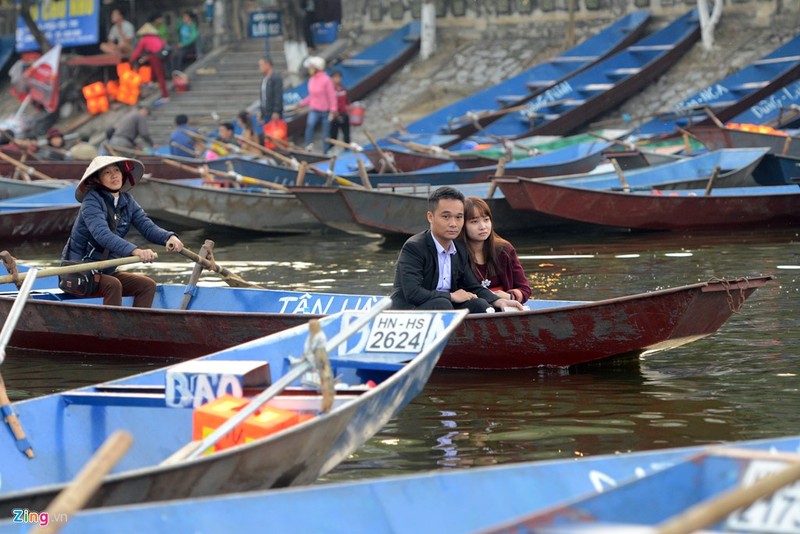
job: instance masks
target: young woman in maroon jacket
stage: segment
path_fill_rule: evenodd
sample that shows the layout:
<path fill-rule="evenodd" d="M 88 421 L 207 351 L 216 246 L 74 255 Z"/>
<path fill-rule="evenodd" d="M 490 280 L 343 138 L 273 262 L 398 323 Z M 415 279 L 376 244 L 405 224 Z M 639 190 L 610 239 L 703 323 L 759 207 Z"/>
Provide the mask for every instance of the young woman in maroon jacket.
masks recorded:
<path fill-rule="evenodd" d="M 476 277 L 486 287 L 502 298 L 506 298 L 524 303 L 530 298 L 531 289 L 513 246 L 494 232 L 492 214 L 488 204 L 478 197 L 470 196 L 465 199 L 464 224 L 461 237 L 466 244 L 469 253 L 470 265 Z"/>

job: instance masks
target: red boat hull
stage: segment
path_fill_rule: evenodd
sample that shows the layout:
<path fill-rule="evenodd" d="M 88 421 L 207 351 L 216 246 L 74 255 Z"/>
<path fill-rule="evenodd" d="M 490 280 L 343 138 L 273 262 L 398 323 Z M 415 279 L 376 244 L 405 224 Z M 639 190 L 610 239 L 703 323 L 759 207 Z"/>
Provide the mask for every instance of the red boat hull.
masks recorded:
<path fill-rule="evenodd" d="M 637 355 L 672 348 L 715 333 L 756 289 L 766 284 L 773 277 L 762 277 L 701 283 L 606 300 L 582 303 L 556 309 L 542 309 L 526 312 L 469 316 L 454 332 L 437 366 L 441 368 L 502 369 L 548 367 L 565 367 L 623 356 Z M 144 309 L 29 300 L 9 343 L 13 348 L 55 352 L 71 352 L 186 359 L 196 357 L 306 322 L 317 314 L 240 313 Z M 0 316 L 6 317 L 14 300 L 0 297 Z"/>
<path fill-rule="evenodd" d="M 513 208 L 529 211 L 533 215 L 541 214 L 589 224 L 643 230 L 723 229 L 794 226 L 800 224 L 800 189 L 794 186 L 788 186 L 789 192 L 785 188 L 763 187 L 742 188 L 742 194 L 704 195 L 700 192 L 695 197 L 668 191 L 649 194 L 634 194 L 611 191 L 576 188 L 535 181 L 503 182 L 503 189 Z M 510 195 L 505 186 L 515 189 L 519 187 L 525 188 L 524 195 Z"/>

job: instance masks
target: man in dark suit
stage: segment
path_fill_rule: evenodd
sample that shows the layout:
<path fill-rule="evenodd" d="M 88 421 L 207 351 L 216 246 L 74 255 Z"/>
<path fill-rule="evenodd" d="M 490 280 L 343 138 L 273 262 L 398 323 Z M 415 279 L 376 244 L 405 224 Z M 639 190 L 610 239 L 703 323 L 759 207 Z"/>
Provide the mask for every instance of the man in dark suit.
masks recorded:
<path fill-rule="evenodd" d="M 394 309 L 468 309 L 472 313 L 482 313 L 508 308 L 523 309 L 518 302 L 500 298 L 491 291 L 480 284 L 468 265 L 469 258 L 464 244 L 457 239 L 464 224 L 464 195 L 454 188 L 445 186 L 434 191 L 429 198 L 429 210 L 426 215 L 431 228 L 409 238 L 404 245 L 397 261 L 392 300 Z"/>
<path fill-rule="evenodd" d="M 263 77 L 260 90 L 260 110 L 262 123 L 266 124 L 272 120 L 281 119 L 283 111 L 283 85 L 282 78 L 274 71 L 271 59 L 267 57 L 263 57 L 259 59 L 259 67 Z"/>

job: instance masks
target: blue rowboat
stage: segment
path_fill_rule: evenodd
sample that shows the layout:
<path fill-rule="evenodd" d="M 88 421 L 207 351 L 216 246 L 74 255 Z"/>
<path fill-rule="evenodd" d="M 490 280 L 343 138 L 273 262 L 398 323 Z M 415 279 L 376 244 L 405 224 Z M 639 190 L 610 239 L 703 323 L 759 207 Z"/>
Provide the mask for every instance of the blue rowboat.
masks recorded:
<path fill-rule="evenodd" d="M 800 72 L 800 34 L 792 40 L 757 61 L 704 89 L 674 106 L 674 112 L 661 115 L 646 122 L 635 128 L 634 135 L 645 138 L 662 135 L 676 134 L 678 127 L 685 128 L 699 124 L 711 124 L 711 120 L 703 108 L 709 108 L 722 123 L 729 121 L 778 89 L 795 80 Z"/>
<path fill-rule="evenodd" d="M 523 104 L 540 93 L 636 41 L 642 34 L 651 14 L 645 11 L 636 11 L 626 15 L 580 44 L 548 61 L 537 65 L 515 76 L 444 107 L 406 126 L 404 132 L 398 135 L 398 139 L 418 140 L 416 136 L 435 133 L 452 134 L 462 137 L 473 133 L 476 129 L 468 114 L 474 113 L 480 125 L 485 126 L 502 116 L 502 110 Z"/>
<path fill-rule="evenodd" d="M 44 192 L 0 201 L 0 239 L 4 242 L 19 242 L 39 238 L 46 238 L 67 237 L 81 205 L 75 199 L 75 185 L 65 187 L 45 190 Z"/>
<path fill-rule="evenodd" d="M 481 530 L 488 533 L 538 533 L 559 534 L 587 532 L 701 532 L 769 532 L 774 533 L 797 532 L 800 507 L 796 495 L 800 488 L 800 455 L 723 447 L 709 449 L 666 468 L 625 483 L 609 491 L 577 499 Z M 768 483 L 768 477 L 782 478 L 779 482 Z"/>
<path fill-rule="evenodd" d="M 4 200 L 31 195 L 48 191 L 52 189 L 64 186 L 67 182 L 55 181 L 32 181 L 30 182 L 16 179 L 0 177 L 0 200 Z"/>
<path fill-rule="evenodd" d="M 416 53 L 420 44 L 420 22 L 411 22 L 390 34 L 382 40 L 337 64 L 335 68 L 342 73 L 342 82 L 351 101 L 359 100 L 381 84 Z M 299 85 L 284 91 L 283 100 L 286 111 L 285 118 L 291 135 L 300 133 L 305 126 L 306 113 L 293 109 L 300 101 L 308 95 L 308 84 L 306 80 Z M 329 73 L 334 69 L 328 68 Z"/>
<path fill-rule="evenodd" d="M 703 190 L 664 191 L 657 189 L 627 192 L 599 190 L 563 185 L 558 183 L 529 181 L 525 184 L 526 200 L 536 213 L 572 221 L 600 226 L 628 228 L 642 230 L 724 229 L 729 230 L 741 229 L 748 230 L 771 227 L 800 227 L 800 189 L 797 185 L 783 186 L 762 186 L 712 189 L 708 194 Z"/>
<path fill-rule="evenodd" d="M 798 119 L 800 115 L 800 81 L 795 81 L 771 93 L 749 107 L 743 112 L 728 120 L 727 122 L 763 125 L 767 125 L 777 128 L 796 128 Z"/>
<path fill-rule="evenodd" d="M 62 531 L 66 534 L 165 532 L 177 528 L 190 532 L 229 533 L 232 527 L 242 531 L 258 531 L 268 518 L 270 530 L 287 534 L 317 532 L 358 534 L 362 533 L 389 532 L 399 534 L 468 533 L 488 528 L 528 513 L 556 505 L 567 500 L 604 491 L 601 496 L 610 495 L 629 480 L 648 475 L 655 476 L 681 464 L 684 460 L 707 449 L 702 447 L 684 447 L 620 454 L 521 463 L 465 469 L 445 469 L 423 473 L 220 496 L 80 511 L 70 516 Z M 800 436 L 753 441 L 731 442 L 723 446 L 758 451 L 784 453 L 800 453 Z M 0 533 L 23 533 L 30 525 L 14 523 L 10 516 L 0 523 Z M 654 493 L 675 500 L 677 496 L 661 486 Z"/>
<path fill-rule="evenodd" d="M 571 366 L 622 357 L 635 357 L 673 348 L 715 333 L 752 293 L 772 280 L 769 275 L 710 281 L 594 301 L 534 299 L 528 302 L 528 311 L 470 314 L 454 333 L 437 365 L 443 368 L 482 369 L 506 369 Z M 304 323 L 309 319 L 340 311 L 369 309 L 383 297 L 375 295 L 354 295 L 203 286 L 192 288 L 177 284 L 159 284 L 152 309 L 130 308 L 131 298 L 124 298 L 122 307 L 102 306 L 99 298 L 78 299 L 56 290 L 37 290 L 29 298 L 9 342 L 9 347 L 50 352 L 70 352 L 175 358 L 190 358 Z M 7 316 L 14 301 L 13 294 L 0 297 L 0 317 Z M 188 309 L 180 309 L 187 292 L 192 295 Z"/>
<path fill-rule="evenodd" d="M 767 148 L 752 148 L 750 149 L 726 149 L 705 153 L 697 156 L 655 166 L 630 170 L 623 173 L 624 183 L 618 173 L 614 172 L 545 178 L 540 180 L 566 186 L 597 190 L 608 190 L 623 189 L 627 186 L 633 189 L 689 189 L 705 187 L 715 174 L 714 187 L 736 187 L 757 185 L 752 177 L 752 172 L 767 152 Z M 535 211 L 530 202 L 527 186 L 534 181 L 527 178 L 512 176 L 494 178 L 513 209 Z"/>
<path fill-rule="evenodd" d="M 606 141 L 594 141 L 564 147 L 553 151 L 508 163 L 505 168 L 509 172 L 528 177 L 538 177 L 587 172 L 595 168 L 604 158 L 604 154 L 614 143 Z M 497 165 L 464 169 L 460 169 L 453 161 L 441 165 L 414 172 L 385 174 L 370 173 L 369 180 L 373 188 L 387 184 L 410 184 L 457 185 L 469 183 L 487 182 L 496 173 Z M 241 175 L 274 182 L 280 185 L 289 186 L 295 185 L 297 181 L 297 171 L 286 167 L 279 167 L 260 160 L 237 157 L 210 162 L 209 166 L 214 169 L 227 172 L 231 170 Z M 319 175 L 307 171 L 303 184 L 313 186 L 326 185 L 328 178 L 324 175 L 324 164 Z"/>
<path fill-rule="evenodd" d="M 345 232 L 368 236 L 411 235 L 427 228 L 424 215 L 427 209 L 427 198 L 436 187 L 425 182 L 418 185 L 394 184 L 367 190 L 349 187 L 295 187 L 290 189 L 301 203 L 322 223 Z M 550 226 L 570 224 L 569 220 L 552 216 L 530 209 L 525 195 L 518 198 L 516 190 L 525 187 L 530 183 L 551 182 L 595 189 L 613 189 L 622 187 L 617 172 L 600 172 L 596 169 L 593 173 L 533 179 L 494 178 L 492 183 L 452 184 L 465 195 L 481 197 L 490 205 L 497 230 L 502 233 L 515 232 Z M 674 189 L 705 186 L 718 165 L 721 171 L 714 181 L 717 186 L 725 187 L 734 184 L 754 183 L 750 176 L 764 155 L 764 148 L 739 151 L 718 151 L 659 165 L 623 171 L 631 186 L 638 187 Z M 515 198 L 508 201 L 503 189 L 515 188 Z M 513 163 L 506 167 L 506 174 L 515 176 L 518 172 Z M 498 184 L 501 190 L 494 190 Z"/>
<path fill-rule="evenodd" d="M 300 376 L 289 357 L 303 358 L 309 338 L 308 325 L 302 325 L 195 360 L 122 379 L 11 404 L 22 424 L 36 458 L 28 459 L 20 452 L 11 431 L 0 431 L 0 449 L 4 460 L 0 470 L 0 518 L 12 517 L 13 509 L 43 510 L 61 488 L 71 480 L 103 442 L 119 428 L 133 434 L 133 450 L 120 461 L 87 506 L 94 507 L 308 484 L 333 468 L 377 432 L 424 387 L 451 333 L 464 318 L 464 312 L 383 312 L 375 318 L 383 303 L 371 312 L 346 312 L 334 314 L 319 320 L 334 376 L 340 377 L 330 412 L 320 413 L 320 395 L 315 387 L 303 386 L 310 379 L 320 381 L 307 373 Z M 196 456 L 174 454 L 215 427 L 201 406 L 220 398 L 218 412 L 243 408 L 237 397 L 256 396 L 281 380 L 288 381 L 290 386 L 268 402 L 272 408 L 286 410 L 279 416 L 298 419 L 297 413 L 304 416 L 299 423 L 265 436 L 246 423 L 226 436 L 227 448 Z M 198 453 L 210 445 L 201 442 Z M 175 329 L 173 336 L 186 334 Z"/>
<path fill-rule="evenodd" d="M 697 11 L 691 10 L 662 29 L 536 96 L 519 113 L 506 116 L 492 123 L 469 139 L 483 143 L 486 135 L 517 138 L 535 135 L 566 135 L 591 121 L 595 117 L 613 108 L 635 94 L 675 64 L 699 37 L 700 33 Z"/>

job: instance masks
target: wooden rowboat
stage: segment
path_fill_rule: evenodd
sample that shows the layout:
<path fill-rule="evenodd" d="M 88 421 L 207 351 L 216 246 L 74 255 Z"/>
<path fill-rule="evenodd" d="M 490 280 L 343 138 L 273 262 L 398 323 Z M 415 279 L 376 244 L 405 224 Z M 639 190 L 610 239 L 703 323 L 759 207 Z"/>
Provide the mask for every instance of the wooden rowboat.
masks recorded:
<path fill-rule="evenodd" d="M 520 176 L 537 177 L 587 172 L 595 168 L 604 158 L 604 152 L 613 146 L 612 142 L 596 140 L 589 142 L 566 146 L 554 151 L 508 163 L 505 168 Z M 465 169 L 460 169 L 452 162 L 418 171 L 386 174 L 369 173 L 369 181 L 373 187 L 388 184 L 417 184 L 450 185 L 485 182 L 496 173 L 497 165 Z M 225 172 L 232 171 L 238 174 L 287 186 L 297 185 L 297 169 L 275 165 L 253 158 L 235 157 L 209 162 L 209 168 Z M 306 172 L 303 184 L 311 186 L 328 185 L 329 177 L 324 174 L 329 168 L 323 163 L 318 167 L 319 173 Z M 350 180 L 360 180 L 351 176 Z"/>
<path fill-rule="evenodd" d="M 435 186 L 424 182 L 418 185 L 397 184 L 367 189 L 347 187 L 298 187 L 290 188 L 297 198 L 321 223 L 345 232 L 373 237 L 411 235 L 426 228 L 427 199 Z M 493 183 L 452 184 L 463 193 L 483 198 L 490 205 L 497 230 L 502 233 L 518 232 L 538 228 L 573 224 L 571 220 L 555 217 L 533 209 L 525 189 L 529 183 L 543 181 L 596 189 L 612 189 L 622 187 L 620 177 L 616 171 L 598 172 L 533 179 L 510 177 L 495 178 Z M 765 149 L 742 149 L 744 150 L 714 152 L 665 164 L 623 171 L 630 186 L 636 188 L 653 188 L 676 189 L 705 186 L 718 165 L 721 170 L 714 179 L 715 186 L 724 187 L 732 184 L 755 183 L 750 176 L 765 153 Z M 509 174 L 519 172 L 511 165 L 506 168 Z M 492 191 L 497 184 L 501 190 Z"/>
<path fill-rule="evenodd" d="M 796 531 L 800 505 L 795 496 L 800 487 L 800 455 L 731 448 L 711 448 L 667 468 L 623 484 L 609 491 L 579 498 L 482 530 L 487 533 L 543 533 L 560 534 L 588 532 L 701 532 L 764 532 L 779 533 Z"/>
<path fill-rule="evenodd" d="M 800 34 L 793 39 L 750 65 L 707 87 L 674 106 L 675 112 L 661 115 L 647 121 L 635 128 L 634 132 L 637 136 L 646 138 L 656 136 L 677 134 L 677 127 L 685 128 L 702 124 L 713 124 L 704 108 L 711 109 L 719 121 L 728 122 L 780 88 L 793 81 L 800 75 Z"/>
<path fill-rule="evenodd" d="M 517 114 L 504 116 L 476 134 L 473 138 L 481 143 L 486 135 L 516 138 L 538 135 L 565 135 L 571 133 L 597 116 L 611 109 L 637 93 L 671 67 L 690 49 L 700 36 L 700 28 L 697 10 L 691 10 L 665 27 L 536 96 Z"/>
<path fill-rule="evenodd" d="M 328 352 L 333 373 L 341 379 L 330 411 L 319 410 L 322 397 L 316 389 L 301 385 L 311 377 L 301 374 L 310 366 L 291 362 L 289 356 L 304 358 L 309 332 L 305 324 L 185 364 L 165 368 L 106 383 L 15 403 L 12 407 L 22 421 L 35 458 L 29 459 L 17 450 L 17 443 L 10 432 L 0 432 L 0 448 L 4 461 L 0 471 L 0 517 L 12 517 L 12 509 L 44 510 L 55 494 L 70 481 L 102 442 L 118 428 L 132 433 L 134 444 L 131 453 L 124 457 L 87 505 L 92 507 L 203 496 L 310 483 L 346 458 L 381 428 L 424 387 L 451 332 L 464 317 L 464 312 L 385 312 L 378 316 L 361 314 L 348 312 L 330 315 L 320 321 L 324 335 L 320 342 Z M 200 443 L 192 454 L 173 455 L 193 439 L 198 440 L 217 426 L 246 404 L 236 398 L 260 395 L 268 385 L 281 394 L 269 401 L 268 407 L 284 410 L 270 416 L 286 419 L 287 424 L 269 431 L 247 421 L 225 437 L 225 447 L 202 453 L 209 444 Z M 215 411 L 200 408 L 217 399 Z M 402 329 L 409 337 L 398 335 Z"/>
<path fill-rule="evenodd" d="M 75 199 L 75 185 L 66 187 L 47 190 L 41 193 L 0 201 L 0 242 L 20 242 L 33 239 L 46 238 L 67 238 L 81 206 Z"/>
<path fill-rule="evenodd" d="M 429 228 L 425 215 L 428 208 L 428 198 L 436 187 L 427 184 L 418 186 L 410 185 L 385 186 L 371 189 L 345 187 L 294 187 L 289 189 L 313 216 L 327 226 L 348 233 L 370 237 L 395 237 L 412 235 Z M 491 183 L 455 185 L 466 196 L 477 196 L 484 199 L 490 206 L 496 230 L 502 234 L 524 231 L 532 228 L 566 224 L 562 221 L 543 215 L 538 217 L 528 212 L 513 210 L 499 189 L 489 198 Z"/>
<path fill-rule="evenodd" d="M 624 16 L 595 35 L 562 54 L 495 85 L 445 106 L 404 127 L 412 139 L 421 134 L 441 133 L 456 134 L 450 143 L 475 132 L 476 127 L 469 114 L 473 113 L 478 124 L 485 126 L 503 116 L 503 110 L 523 104 L 538 94 L 580 71 L 584 70 L 606 57 L 635 42 L 643 33 L 650 16 L 647 11 L 636 11 Z"/>
<path fill-rule="evenodd" d="M 144 179 L 145 187 L 135 191 L 135 197 L 151 218 L 188 228 L 201 228 L 231 231 L 239 230 L 272 234 L 291 234 L 306 233 L 323 227 L 291 193 L 261 188 L 232 188 L 203 185 L 201 179 L 175 180 Z"/>
<path fill-rule="evenodd" d="M 530 311 L 471 314 L 453 334 L 438 365 L 446 368 L 502 369 L 570 366 L 619 357 L 638 356 L 679 346 L 715 333 L 755 290 L 770 282 L 771 275 L 705 282 L 596 301 L 529 300 Z M 353 295 L 199 286 L 186 311 L 180 309 L 185 293 L 184 285 L 160 284 L 152 309 L 128 308 L 131 299 L 125 298 L 122 307 L 101 306 L 100 299 L 76 299 L 57 290 L 36 290 L 27 303 L 8 345 L 13 348 L 55 352 L 74 352 L 139 356 L 191 358 L 300 324 L 312 318 L 343 310 L 366 310 L 382 297 L 371 295 Z M 7 316 L 14 299 L 0 296 L 0 317 Z"/>
<path fill-rule="evenodd" d="M 64 534 L 99 534 L 111 531 L 120 534 L 161 531 L 167 526 L 179 524 L 189 532 L 227 532 L 233 515 L 240 530 L 256 531 L 263 526 L 264 517 L 270 517 L 270 528 L 286 534 L 299 534 L 323 530 L 332 534 L 386 532 L 401 534 L 469 533 L 483 530 L 533 511 L 555 506 L 565 501 L 588 495 L 609 495 L 630 481 L 663 473 L 693 456 L 713 448 L 718 451 L 732 447 L 777 456 L 800 452 L 800 436 L 735 442 L 705 447 L 670 448 L 648 451 L 456 469 L 442 469 L 422 473 L 228 495 L 80 511 L 71 515 L 63 530 Z M 0 533 L 21 531 L 9 518 L 0 522 Z M 653 493 L 675 500 L 675 496 L 659 485 Z M 650 503 L 641 509 L 652 509 Z"/>
<path fill-rule="evenodd" d="M 24 164 L 39 172 L 54 179 L 79 181 L 88 166 L 89 161 L 79 160 L 45 160 L 33 161 L 29 160 Z M 134 156 L 145 165 L 145 173 L 163 179 L 179 179 L 190 178 L 197 175 L 178 167 L 165 163 L 164 158 L 160 156 Z M 16 167 L 7 161 L 0 159 L 0 175 L 11 176 L 14 172 Z M 196 166 L 205 163 L 201 160 L 196 160 L 183 158 L 179 160 Z M 20 158 L 20 153 L 15 151 L 7 153 L 16 159 Z"/>
<path fill-rule="evenodd" d="M 702 190 L 663 191 L 659 190 L 626 192 L 598 190 L 567 186 L 554 183 L 530 181 L 525 184 L 527 204 L 537 213 L 593 225 L 648 230 L 721 229 L 729 230 L 775 227 L 791 227 L 800 225 L 800 189 L 797 185 L 714 189 L 707 194 Z"/>

